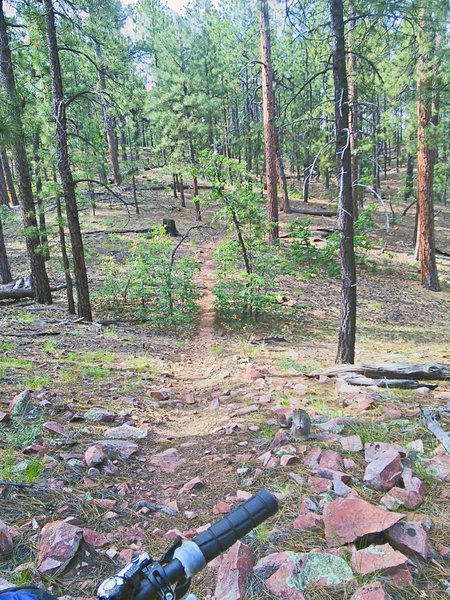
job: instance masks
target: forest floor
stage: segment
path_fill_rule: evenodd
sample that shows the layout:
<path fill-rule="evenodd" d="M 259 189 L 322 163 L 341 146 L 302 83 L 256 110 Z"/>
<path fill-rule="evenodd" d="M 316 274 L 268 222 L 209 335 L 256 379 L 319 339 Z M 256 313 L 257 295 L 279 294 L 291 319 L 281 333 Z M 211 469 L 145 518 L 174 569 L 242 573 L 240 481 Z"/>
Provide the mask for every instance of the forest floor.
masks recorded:
<path fill-rule="evenodd" d="M 383 494 L 363 484 L 364 453 L 342 450 L 340 435 L 358 434 L 363 442 L 390 442 L 404 446 L 422 439 L 423 458 L 433 457 L 439 444 L 420 419 L 420 406 L 442 407 L 449 403 L 450 382 L 440 382 L 436 391 L 423 395 L 413 390 L 348 390 L 333 378 L 317 378 L 310 375 L 333 365 L 336 351 L 340 296 L 339 280 L 285 278 L 282 294 L 302 307 L 294 317 L 234 329 L 216 322 L 214 310 L 214 250 L 224 234 L 217 222 L 214 230 L 199 230 L 192 236 L 201 267 L 196 281 L 201 292 L 199 321 L 188 336 L 168 334 L 134 322 L 105 326 L 81 322 L 66 313 L 64 292 L 55 293 L 55 305 L 46 308 L 26 301 L 0 305 L 0 416 L 15 395 L 29 388 L 34 408 L 31 420 L 0 422 L 0 480 L 31 480 L 33 488 L 0 487 L 0 514 L 13 536 L 13 553 L 0 561 L 0 576 L 14 583 L 38 582 L 58 594 L 91 597 L 102 578 L 115 572 L 132 554 L 144 548 L 157 555 L 166 548 L 174 531 L 189 532 L 216 519 L 224 509 L 222 502 L 232 505 L 264 486 L 281 496 L 281 509 L 276 516 L 245 539 L 258 558 L 280 551 L 308 552 L 328 548 L 321 527 L 300 531 L 291 527 L 306 496 L 320 507 L 334 497 L 330 491 L 317 489 L 303 458 L 314 447 L 333 450 L 353 462 L 350 485 L 360 497 L 376 505 Z M 421 289 L 411 246 L 413 210 L 401 218 L 403 203 L 394 203 L 395 221 L 386 232 L 383 208 L 377 214 L 369 265 L 358 271 L 357 362 L 449 363 L 450 355 L 450 259 L 437 258 L 443 292 L 433 293 Z M 412 578 L 397 579 L 380 570 L 338 586 L 311 585 L 304 593 L 308 600 L 349 598 L 357 587 L 380 578 L 395 600 L 426 598 L 433 600 L 448 598 L 450 575 L 450 525 L 448 517 L 450 483 L 431 476 L 419 460 L 413 469 L 426 485 L 425 500 L 416 512 L 432 519 L 428 537 L 433 552 L 427 561 L 412 557 L 408 565 Z M 179 231 L 184 232 L 195 220 L 192 204 L 181 210 L 169 190 L 144 191 L 149 181 L 168 179 L 158 171 L 143 171 L 138 179 L 140 215 L 128 215 L 120 203 L 97 200 L 96 217 L 82 211 L 82 231 L 142 227 L 161 224 L 163 218 L 174 218 Z M 89 534 L 62 575 L 42 575 L 36 568 L 40 531 L 45 523 L 71 517 L 71 523 L 106 536 L 88 543 Z M 285 467 L 264 468 L 261 456 L 269 450 L 277 430 L 274 409 L 291 406 L 307 409 L 313 420 L 313 438 L 297 449 L 301 459 Z M 107 439 L 109 427 L 129 423 L 147 433 L 127 459 L 119 458 L 90 473 L 82 457 L 88 447 Z M 94 289 L 101 277 L 99 256 L 124 256 L 136 235 L 85 235 L 89 274 Z M 20 240 L 9 235 L 18 221 L 6 223 L 6 236 L 14 274 L 27 273 L 26 258 Z M 450 251 L 450 207 L 439 207 L 436 223 L 437 248 Z M 202 600 L 214 592 L 215 574 L 207 568 L 192 586 Z M 254 575 L 244 599 L 274 598 Z M 329 196 L 315 183 L 309 208 L 329 207 Z M 382 191 L 394 195 L 405 175 L 390 172 Z M 368 393 L 374 401 L 368 410 L 355 410 L 357 400 Z M 86 412 L 93 407 L 102 407 L 104 421 L 88 420 Z M 52 282 L 62 282 L 56 258 L 49 264 Z M 315 226 L 334 227 L 334 218 L 312 217 Z M 151 510 L 151 501 L 172 508 L 172 514 Z M 329 437 L 322 433 L 335 418 L 341 419 Z M 282 232 L 295 216 L 281 215 Z M 213 207 L 203 211 L 204 223 L 211 222 Z"/>

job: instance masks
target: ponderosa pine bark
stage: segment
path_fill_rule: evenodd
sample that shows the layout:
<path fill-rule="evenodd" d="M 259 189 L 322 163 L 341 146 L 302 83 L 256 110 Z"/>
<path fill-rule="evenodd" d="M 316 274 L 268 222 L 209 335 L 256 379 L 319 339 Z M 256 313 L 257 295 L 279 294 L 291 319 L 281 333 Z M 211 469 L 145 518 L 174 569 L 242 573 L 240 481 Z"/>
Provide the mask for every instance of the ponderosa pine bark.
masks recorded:
<path fill-rule="evenodd" d="M 35 178 L 36 194 L 38 210 L 39 230 L 40 240 L 45 261 L 50 259 L 49 251 L 48 239 L 44 205 L 41 194 L 42 190 L 41 165 L 41 158 L 39 153 L 40 147 L 40 138 L 39 133 L 33 133 L 33 157 L 35 169 Z"/>
<path fill-rule="evenodd" d="M 52 304 L 52 299 L 48 277 L 45 265 L 44 257 L 41 251 L 39 235 L 35 211 L 33 194 L 30 176 L 30 168 L 26 152 L 25 139 L 22 122 L 22 106 L 17 93 L 7 29 L 7 25 L 3 9 L 3 0 L 0 0 L 0 79 L 8 100 L 7 105 L 11 119 L 15 127 L 15 133 L 11 149 L 16 172 L 22 216 L 25 232 L 25 237 L 31 272 L 34 296 L 37 303 L 46 304 Z"/>
<path fill-rule="evenodd" d="M 348 83 L 347 82 L 343 12 L 343 0 L 330 0 L 330 10 L 332 29 L 332 49 L 335 115 L 337 170 L 339 187 L 338 226 L 340 233 L 340 244 L 342 291 L 340 325 L 338 349 L 336 362 L 354 364 L 355 355 L 356 321 L 357 296 L 356 289 L 356 270 L 353 235 L 353 206 L 349 125 Z"/>
<path fill-rule="evenodd" d="M 434 89 L 434 76 L 432 58 L 433 47 L 430 39 L 424 9 L 423 9 L 420 16 L 419 31 L 419 55 L 417 63 L 417 102 L 418 122 L 417 139 L 418 143 L 417 174 L 417 214 L 418 218 L 417 227 L 417 244 L 422 286 L 430 291 L 440 291 L 438 275 L 435 257 L 434 220 L 433 197 L 432 193 L 434 164 L 436 153 L 433 144 L 430 140 L 430 126 L 432 122 L 432 109 Z"/>
<path fill-rule="evenodd" d="M 4 175 L 8 197 L 9 197 L 9 204 L 12 206 L 18 206 L 19 202 L 15 188 L 8 157 L 4 149 L 0 147 L 0 160 Z"/>
<path fill-rule="evenodd" d="M 5 178 L 3 168 L 1 161 L 0 162 L 0 205 L 10 206 L 9 205 L 9 200 Z"/>
<path fill-rule="evenodd" d="M 84 251 L 75 192 L 75 187 L 69 160 L 66 113 L 56 31 L 55 14 L 52 0 L 44 0 L 45 14 L 45 21 L 47 48 L 52 84 L 53 107 L 56 126 L 57 163 L 65 202 L 67 218 L 71 241 L 75 280 L 78 303 L 78 315 L 92 322 L 92 313 L 90 301 L 89 290 Z"/>
<path fill-rule="evenodd" d="M 278 210 L 277 177 L 277 141 L 275 121 L 275 113 L 273 87 L 273 78 L 271 56 L 271 51 L 269 29 L 269 18 L 267 0 L 260 0 L 260 44 L 262 71 L 263 128 L 264 134 L 266 174 L 267 196 L 267 218 L 269 229 L 269 236 L 268 240 L 270 245 L 276 245 L 279 241 Z"/>
<path fill-rule="evenodd" d="M 106 81 L 105 70 L 102 63 L 101 45 L 96 41 L 95 46 L 96 57 L 99 62 L 98 70 L 99 88 L 100 92 L 102 95 L 102 105 L 104 124 L 105 134 L 107 141 L 110 161 L 112 169 L 114 182 L 117 185 L 121 185 L 122 179 L 120 172 L 118 153 L 118 146 L 115 133 L 114 125 L 106 99 Z"/>
<path fill-rule="evenodd" d="M 351 4 L 349 8 L 348 55 L 348 77 L 349 99 L 349 123 L 352 170 L 352 181 L 353 211 L 354 221 L 358 218 L 359 200 L 360 193 L 358 184 L 359 179 L 359 164 L 357 152 L 358 144 L 358 92 L 355 79 L 356 75 L 356 54 L 352 52 L 353 42 L 353 29 L 355 25 L 355 12 L 354 8 Z"/>
<path fill-rule="evenodd" d="M 4 237 L 2 220 L 0 214 L 0 283 L 5 284 L 11 282 L 12 278 L 6 249 Z"/>

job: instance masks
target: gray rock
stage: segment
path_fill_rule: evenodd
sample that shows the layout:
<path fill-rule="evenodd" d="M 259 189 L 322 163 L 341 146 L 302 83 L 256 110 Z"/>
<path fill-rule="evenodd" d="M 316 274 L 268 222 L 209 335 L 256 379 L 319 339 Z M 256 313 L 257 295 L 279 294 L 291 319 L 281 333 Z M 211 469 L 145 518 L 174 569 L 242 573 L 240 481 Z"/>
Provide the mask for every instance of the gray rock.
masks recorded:
<path fill-rule="evenodd" d="M 148 430 L 138 428 L 128 425 L 121 425 L 121 426 L 110 428 L 105 432 L 105 438 L 109 439 L 128 440 L 139 440 L 146 439 L 148 434 Z"/>

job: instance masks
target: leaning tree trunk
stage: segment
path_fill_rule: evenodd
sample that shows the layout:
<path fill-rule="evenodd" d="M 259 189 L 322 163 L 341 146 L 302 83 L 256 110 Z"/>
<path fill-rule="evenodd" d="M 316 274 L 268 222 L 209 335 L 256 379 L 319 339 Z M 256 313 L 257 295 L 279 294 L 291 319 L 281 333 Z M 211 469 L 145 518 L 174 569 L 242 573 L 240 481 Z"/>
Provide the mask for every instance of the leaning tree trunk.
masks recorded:
<path fill-rule="evenodd" d="M 417 244 L 422 286 L 431 291 L 439 291 L 440 289 L 435 257 L 434 220 L 432 189 L 435 149 L 430 138 L 430 128 L 432 113 L 432 96 L 437 91 L 433 89 L 432 45 L 427 38 L 429 34 L 426 30 L 426 17 L 422 10 L 419 31 L 419 57 L 417 63 L 417 97 L 418 125 L 417 138 L 418 142 L 417 175 L 418 190 L 417 197 L 417 211 L 418 217 Z"/>
<path fill-rule="evenodd" d="M 8 260 L 5 244 L 3 230 L 2 220 L 0 214 L 0 283 L 5 284 L 11 282 L 12 278 Z"/>
<path fill-rule="evenodd" d="M 11 206 L 18 206 L 19 204 L 9 163 L 7 155 L 4 149 L 0 148 L 0 161 L 3 169 L 7 191 L 9 198 L 9 202 Z"/>
<path fill-rule="evenodd" d="M 76 200 L 75 187 L 70 166 L 68 148 L 66 115 L 61 72 L 58 50 L 54 9 L 52 0 L 44 0 L 47 47 L 52 84 L 53 107 L 56 124 L 57 162 L 65 201 L 67 218 L 70 233 L 74 266 L 74 271 L 78 302 L 78 315 L 89 321 L 93 320 L 92 315 L 83 244 Z"/>
<path fill-rule="evenodd" d="M 267 218 L 269 229 L 269 244 L 274 245 L 278 243 L 279 239 L 278 214 L 277 177 L 277 143 L 275 123 L 275 116 L 273 86 L 273 79 L 271 57 L 271 52 L 269 30 L 269 18 L 267 0 L 260 0 L 260 37 L 262 72 L 263 124 L 264 134 L 266 174 L 267 194 Z"/>
<path fill-rule="evenodd" d="M 343 12 L 343 0 L 330 0 L 330 10 L 332 26 L 332 47 L 334 90 L 337 166 L 339 187 L 338 226 L 340 233 L 340 244 L 342 287 L 342 295 L 339 340 L 336 363 L 354 363 L 355 353 L 356 315 L 357 298 L 356 291 L 356 271 L 353 234 L 353 207 L 351 165 L 351 155 L 349 135 L 349 116 L 348 89 L 346 69 Z"/>
<path fill-rule="evenodd" d="M 22 122 L 22 111 L 21 102 L 17 94 L 5 17 L 3 11 L 3 2 L 0 0 L 0 79 L 8 100 L 7 106 L 9 111 L 11 120 L 15 127 L 15 134 L 12 146 L 12 153 L 15 166 L 24 226 L 27 251 L 29 257 L 32 277 L 34 296 L 36 302 L 43 304 L 52 304 L 52 298 L 44 258 L 41 250 L 35 211 L 33 194 L 30 176 L 30 169 L 25 147 L 25 139 Z"/>
<path fill-rule="evenodd" d="M 118 147 L 115 133 L 113 120 L 110 113 L 106 98 L 106 81 L 105 70 L 102 64 L 102 58 L 101 47 L 99 43 L 95 41 L 95 48 L 96 56 L 100 64 L 98 69 L 99 87 L 100 92 L 102 95 L 102 106 L 105 132 L 108 145 L 109 155 L 113 174 L 113 178 L 116 185 L 121 185 L 122 179 L 120 172 L 118 154 Z"/>

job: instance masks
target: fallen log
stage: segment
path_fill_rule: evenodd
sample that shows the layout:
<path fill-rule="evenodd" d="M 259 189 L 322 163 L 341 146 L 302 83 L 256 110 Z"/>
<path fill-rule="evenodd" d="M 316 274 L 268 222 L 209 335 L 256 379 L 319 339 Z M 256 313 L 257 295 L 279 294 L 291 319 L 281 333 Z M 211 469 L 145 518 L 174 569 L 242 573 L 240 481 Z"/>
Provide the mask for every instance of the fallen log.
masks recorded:
<path fill-rule="evenodd" d="M 32 288 L 28 287 L 24 287 L 15 289 L 11 288 L 7 288 L 7 286 L 0 286 L 0 300 L 18 299 L 25 298 L 34 298 L 34 292 Z M 66 288 L 66 284 L 62 284 L 50 288 L 52 292 L 62 290 Z"/>
<path fill-rule="evenodd" d="M 97 230 L 87 231 L 82 234 L 84 235 L 99 235 L 122 234 L 133 234 L 150 233 L 153 228 L 147 227 L 148 228 L 130 229 L 126 229 L 104 230 Z"/>
<path fill-rule="evenodd" d="M 432 434 L 441 442 L 445 449 L 448 454 L 450 454 L 450 433 L 445 431 L 442 427 L 437 421 L 435 416 L 429 408 L 424 408 L 426 409 L 422 409 L 422 416 L 426 423 L 427 427 Z"/>
<path fill-rule="evenodd" d="M 380 388 L 385 388 L 416 389 L 420 387 L 427 387 L 430 389 L 435 389 L 438 384 L 422 383 L 414 379 L 406 379 L 394 378 L 390 379 L 386 378 L 382 378 L 376 379 L 363 376 L 355 372 L 348 372 L 350 373 L 341 374 L 340 379 L 344 380 L 347 384 L 355 386 L 376 386 Z"/>
<path fill-rule="evenodd" d="M 298 214 L 314 216 L 330 217 L 334 217 L 338 216 L 336 211 L 323 210 L 305 209 L 293 208 L 291 206 L 291 212 L 294 213 Z"/>
<path fill-rule="evenodd" d="M 312 374 L 314 376 L 325 375 L 334 376 L 332 375 L 340 376 L 346 373 L 358 374 L 371 378 L 412 379 L 439 380 L 450 380 L 450 364 L 424 364 L 402 363 L 375 363 L 373 364 L 351 365 L 339 365 L 326 370 Z"/>

